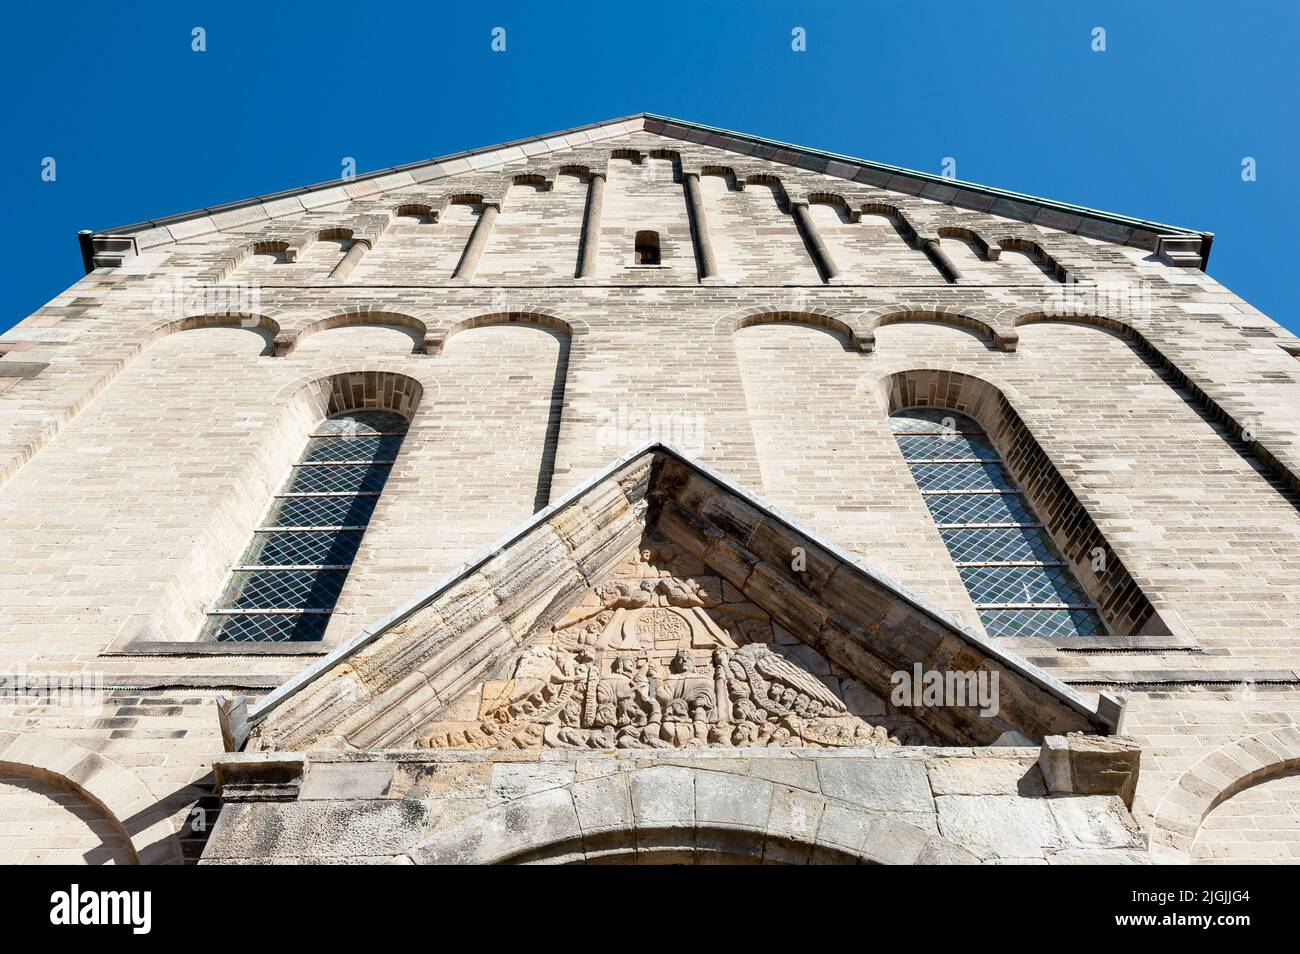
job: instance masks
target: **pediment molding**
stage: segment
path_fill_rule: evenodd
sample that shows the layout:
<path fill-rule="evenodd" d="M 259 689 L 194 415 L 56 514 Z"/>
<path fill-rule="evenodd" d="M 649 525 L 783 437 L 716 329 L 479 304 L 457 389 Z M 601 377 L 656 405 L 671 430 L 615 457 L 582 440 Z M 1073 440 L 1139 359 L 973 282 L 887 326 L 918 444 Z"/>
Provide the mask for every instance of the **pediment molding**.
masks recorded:
<path fill-rule="evenodd" d="M 232 745 L 257 751 L 372 750 L 418 747 L 576 747 L 949 744 L 986 746 L 1009 736 L 1035 742 L 1050 734 L 1113 732 L 1113 714 L 1102 715 L 1077 693 L 774 510 L 736 485 L 666 445 L 652 444 L 622 459 L 400 610 L 254 705 L 225 707 L 244 721 L 227 729 Z M 1000 706 L 992 716 L 971 705 L 888 705 L 892 675 L 918 666 L 937 671 L 998 674 Z M 511 731 L 494 746 L 483 740 L 506 727 Z M 818 703 L 817 680 L 830 690 Z"/>

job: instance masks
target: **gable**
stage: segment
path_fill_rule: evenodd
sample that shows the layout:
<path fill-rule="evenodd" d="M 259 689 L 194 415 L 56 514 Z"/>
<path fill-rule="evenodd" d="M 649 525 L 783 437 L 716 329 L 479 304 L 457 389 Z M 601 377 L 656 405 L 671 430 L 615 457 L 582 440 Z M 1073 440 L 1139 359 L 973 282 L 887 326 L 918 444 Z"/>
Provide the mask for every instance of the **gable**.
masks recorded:
<path fill-rule="evenodd" d="M 987 227 L 999 220 L 1167 254 L 1173 263 L 1206 266 L 1213 235 L 827 152 L 644 113 L 627 117 L 318 184 L 80 235 L 85 268 L 118 264 L 141 252 L 177 242 L 266 226 L 316 212 L 363 213 L 368 205 L 387 218 L 401 200 L 441 202 L 458 195 L 499 203 L 509 182 L 519 174 L 547 179 L 566 166 L 603 171 L 609 160 L 623 152 L 690 154 L 696 173 L 731 175 L 738 183 L 772 177 L 799 201 L 827 202 L 858 210 L 877 202 L 913 212 L 927 205 L 962 210 Z M 921 239 L 938 234 L 916 222 Z"/>
<path fill-rule="evenodd" d="M 232 747 L 244 739 L 256 751 L 407 748 L 614 747 L 799 745 L 992 744 L 1009 737 L 1039 742 L 1046 734 L 1111 731 L 1111 723 L 1077 694 L 871 571 L 868 566 L 775 513 L 744 491 L 667 447 L 653 444 L 615 465 L 504 539 L 494 548 L 252 707 L 228 705 L 222 710 Z M 997 678 L 997 712 L 982 712 L 978 702 L 890 701 L 896 673 L 917 671 Z"/>

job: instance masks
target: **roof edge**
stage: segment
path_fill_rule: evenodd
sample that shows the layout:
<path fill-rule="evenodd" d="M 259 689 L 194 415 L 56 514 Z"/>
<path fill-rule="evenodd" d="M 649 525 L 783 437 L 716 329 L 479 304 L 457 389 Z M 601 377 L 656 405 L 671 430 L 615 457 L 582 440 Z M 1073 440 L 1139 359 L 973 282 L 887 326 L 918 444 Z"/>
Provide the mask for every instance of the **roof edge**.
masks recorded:
<path fill-rule="evenodd" d="M 95 238 L 135 234 L 193 220 L 332 189 L 602 128 L 643 121 L 648 132 L 752 155 L 757 149 L 770 152 L 761 158 L 920 197 L 1054 228 L 1062 226 L 1036 220 L 1064 215 L 1095 223 L 1089 237 L 1157 250 L 1163 237 L 1199 240 L 1200 268 L 1206 268 L 1214 233 L 1161 223 L 868 160 L 648 112 L 642 112 L 363 173 L 347 179 L 335 179 L 161 217 L 78 235 L 83 250 Z M 862 178 L 826 171 L 832 163 L 858 171 Z M 988 203 L 957 202 L 964 195 L 991 199 Z M 1026 217 L 1024 206 L 1039 213 Z M 887 184 L 896 178 L 901 180 L 892 188 Z"/>

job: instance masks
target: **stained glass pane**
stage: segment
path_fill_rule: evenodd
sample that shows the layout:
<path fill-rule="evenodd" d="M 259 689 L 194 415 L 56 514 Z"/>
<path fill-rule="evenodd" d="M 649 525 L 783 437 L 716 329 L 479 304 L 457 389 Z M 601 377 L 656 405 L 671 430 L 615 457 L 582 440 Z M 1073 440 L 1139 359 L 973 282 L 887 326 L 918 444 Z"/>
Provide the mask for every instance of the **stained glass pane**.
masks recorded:
<path fill-rule="evenodd" d="M 1090 602 L 1086 594 L 1073 578 L 1064 568 L 1043 566 L 1016 566 L 1012 567 L 963 567 L 959 571 L 972 599 L 977 605 L 991 603 L 1056 603 L 1077 604 Z"/>
<path fill-rule="evenodd" d="M 1060 559 L 1056 549 L 1044 530 L 1024 527 L 1007 528 L 981 528 L 940 531 L 954 561 L 959 563 L 980 562 L 1039 561 L 1053 562 Z"/>
<path fill-rule="evenodd" d="M 233 571 L 229 584 L 217 605 L 216 609 L 330 609 L 336 600 L 347 571 L 280 570 Z"/>
<path fill-rule="evenodd" d="M 1016 488 L 990 440 L 976 422 L 960 413 L 935 409 L 913 409 L 892 414 L 890 422 L 905 460 L 955 563 L 964 564 L 1022 564 L 1014 566 L 959 566 L 959 573 L 991 636 L 1062 636 L 1103 634 L 1106 628 L 1093 608 L 1039 609 L 1035 605 L 1051 604 L 1092 605 L 1086 592 L 1063 562 L 1060 554 L 1045 531 L 1033 525 L 1041 523 L 1024 496 Z M 1028 608 L 989 609 L 988 604 L 1030 604 Z M 993 525 L 953 529 L 953 525 Z"/>
<path fill-rule="evenodd" d="M 249 616 L 209 616 L 202 638 L 224 642 L 282 642 L 315 641 L 321 639 L 329 619 L 329 615 L 267 615 Z"/>
<path fill-rule="evenodd" d="M 361 531 L 274 531 L 255 534 L 253 543 L 241 561 L 241 565 L 349 565 L 358 549 L 362 535 Z"/>
<path fill-rule="evenodd" d="M 363 435 L 352 437 L 340 435 L 328 437 L 317 437 L 310 440 L 303 458 L 303 462 L 350 460 L 391 460 L 395 458 L 403 438 L 399 436 L 385 436 Z"/>
<path fill-rule="evenodd" d="M 926 495 L 924 499 L 937 524 L 1005 524 L 1036 523 L 1037 519 L 1028 509 L 1021 494 L 978 494 Z"/>
<path fill-rule="evenodd" d="M 407 429 L 407 421 L 400 415 L 387 411 L 355 411 L 336 415 L 320 423 L 313 434 L 340 434 L 352 436 L 367 434 L 387 433 L 404 434 Z"/>
<path fill-rule="evenodd" d="M 981 610 L 980 615 L 987 631 L 991 636 L 1006 637 L 1056 637 L 1105 635 L 1105 631 L 1100 619 L 1094 611 L 1053 609 L 1049 610 Z"/>
<path fill-rule="evenodd" d="M 1003 489 L 1015 489 L 1001 465 L 995 462 L 977 463 L 946 463 L 912 463 L 912 474 L 921 492 L 938 491 Z"/>
<path fill-rule="evenodd" d="M 364 526 L 369 520 L 377 501 L 375 497 L 306 497 L 302 498 L 285 498 L 278 501 L 267 523 L 268 526 Z"/>
<path fill-rule="evenodd" d="M 202 637 L 209 640 L 276 642 L 321 639 L 381 490 L 390 474 L 407 426 L 403 417 L 388 411 L 361 411 L 337 415 L 319 424 L 281 493 L 311 496 L 278 496 L 265 522 L 267 528 L 353 527 L 349 530 L 267 529 L 256 532 L 239 565 L 257 568 L 233 570 L 205 625 Z M 335 569 L 280 569 L 294 566 L 339 567 Z M 319 612 L 283 613 L 279 610 L 310 610 Z"/>
<path fill-rule="evenodd" d="M 948 410 L 915 408 L 897 412 L 889 418 L 891 429 L 896 433 L 923 432 L 933 432 L 947 429 L 964 430 L 968 428 L 978 430 L 978 426 L 967 417 Z"/>
<path fill-rule="evenodd" d="M 909 460 L 926 460 L 975 459 L 996 461 L 1000 458 L 983 435 L 952 433 L 947 435 L 899 434 L 898 442 L 905 458 Z"/>
<path fill-rule="evenodd" d="M 386 465 L 330 465 L 326 466 L 295 467 L 289 483 L 284 492 L 290 493 L 337 492 L 357 493 L 362 492 L 377 492 L 381 490 L 391 471 L 391 467 Z"/>

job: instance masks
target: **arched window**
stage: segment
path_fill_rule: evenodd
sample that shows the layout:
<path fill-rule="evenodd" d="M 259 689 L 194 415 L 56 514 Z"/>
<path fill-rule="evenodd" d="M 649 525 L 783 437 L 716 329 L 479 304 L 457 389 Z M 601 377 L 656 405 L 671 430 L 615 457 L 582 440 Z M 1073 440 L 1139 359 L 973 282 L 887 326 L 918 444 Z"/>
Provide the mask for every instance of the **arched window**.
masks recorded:
<path fill-rule="evenodd" d="M 891 415 L 890 424 L 901 451 L 989 635 L 1017 637 L 1093 636 L 1107 633 L 1097 609 L 1075 577 L 1022 490 L 1015 483 L 986 433 L 972 418 L 952 411 L 927 408 L 899 410 Z"/>
<path fill-rule="evenodd" d="M 338 413 L 323 420 L 310 437 L 304 452 L 240 560 L 209 615 L 201 638 L 224 642 L 283 642 L 320 640 L 407 430 L 407 419 L 392 411 L 369 410 Z"/>
<path fill-rule="evenodd" d="M 635 265 L 661 265 L 661 259 L 659 235 L 656 231 L 644 230 L 637 232 L 635 238 L 634 261 Z"/>

